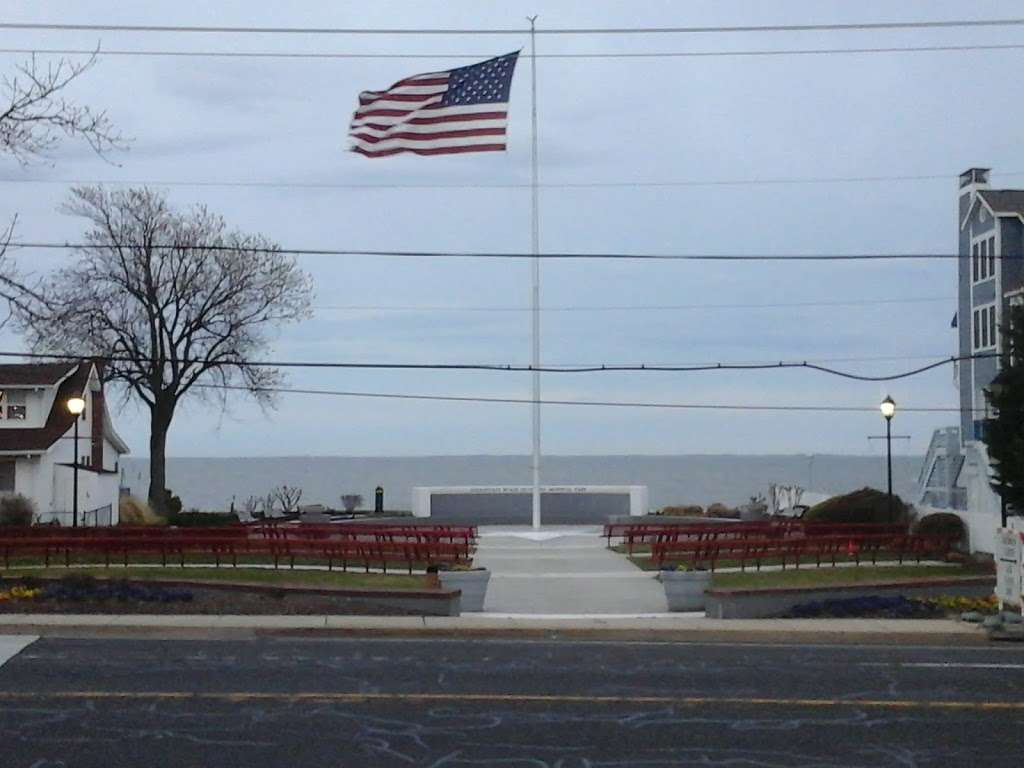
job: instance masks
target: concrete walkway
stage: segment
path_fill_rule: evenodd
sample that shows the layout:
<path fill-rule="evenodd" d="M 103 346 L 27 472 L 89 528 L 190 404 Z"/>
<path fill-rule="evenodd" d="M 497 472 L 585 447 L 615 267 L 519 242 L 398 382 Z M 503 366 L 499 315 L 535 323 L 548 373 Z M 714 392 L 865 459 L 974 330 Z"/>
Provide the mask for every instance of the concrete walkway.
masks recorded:
<path fill-rule="evenodd" d="M 575 526 L 562 528 L 545 528 L 537 533 L 526 527 L 481 527 L 475 563 L 491 570 L 485 608 L 486 613 L 567 616 L 599 614 L 635 616 L 667 612 L 667 606 L 662 587 L 652 572 L 644 572 L 623 556 L 607 549 L 599 527 Z"/>

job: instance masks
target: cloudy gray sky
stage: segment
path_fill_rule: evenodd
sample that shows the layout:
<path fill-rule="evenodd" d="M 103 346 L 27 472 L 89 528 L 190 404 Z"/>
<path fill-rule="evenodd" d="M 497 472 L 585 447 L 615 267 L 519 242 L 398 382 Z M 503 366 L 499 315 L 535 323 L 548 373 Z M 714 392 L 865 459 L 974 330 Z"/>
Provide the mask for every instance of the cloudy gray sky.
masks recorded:
<path fill-rule="evenodd" d="M 542 250 L 749 254 L 953 252 L 956 175 L 969 165 L 991 166 L 997 186 L 1024 184 L 1021 101 L 1004 90 L 1024 52 L 1004 51 L 755 57 L 543 59 L 538 69 L 541 179 L 544 183 L 711 182 L 757 179 L 940 175 L 945 178 L 877 183 L 713 184 L 666 187 L 545 188 L 541 197 Z M 345 129 L 359 90 L 384 87 L 404 76 L 468 63 L 461 55 L 494 56 L 529 44 L 528 36 L 318 36 L 0 31 L 2 48 L 421 54 L 423 59 L 253 59 L 106 56 L 69 96 L 107 111 L 134 144 L 110 166 L 79 145 L 65 144 L 49 165 L 0 164 L 0 213 L 19 216 L 19 237 L 28 240 L 76 240 L 83 224 L 57 212 L 71 180 L 147 181 L 181 205 L 204 202 L 241 229 L 260 231 L 287 247 L 504 251 L 529 249 L 529 190 L 481 187 L 529 180 L 529 78 L 524 60 L 513 82 L 508 153 L 370 160 L 346 152 Z M 543 265 L 542 304 L 553 306 L 776 304 L 784 307 L 545 312 L 542 359 L 549 363 L 835 360 L 838 367 L 870 374 L 911 368 L 953 352 L 955 263 L 948 261 L 822 263 L 549 262 Z M 317 288 L 316 319 L 282 330 L 269 355 L 279 360 L 529 363 L 529 313 L 522 311 L 454 311 L 461 307 L 526 308 L 529 295 L 528 262 L 306 257 Z M 6 2 L 3 19 L 30 22 L 275 26 L 517 28 L 534 12 L 540 27 L 727 25 L 1015 17 L 1018 2 L 777 2 L 419 2 L 254 4 L 250 2 Z M 169 438 L 170 455 L 526 453 L 530 447 L 528 406 L 386 401 L 292 395 L 268 415 L 239 399 L 225 415 L 195 404 L 179 413 Z M 797 414 L 548 407 L 544 412 L 544 450 L 555 453 L 870 453 L 883 420 L 873 413 Z M 544 376 L 545 397 L 710 403 L 875 406 L 888 390 L 901 406 L 955 406 L 949 367 L 885 387 L 800 371 L 753 373 L 615 373 Z M 1020 43 L 1021 29 L 540 37 L 539 53 L 690 51 Z M 528 374 L 296 371 L 288 375 L 291 386 L 388 392 L 528 397 Z M 956 422 L 952 414 L 903 414 L 896 423 L 914 439 L 898 449 L 923 452 L 933 428 Z M 146 454 L 146 414 L 129 406 L 117 422 L 136 455 Z M 42 272 L 67 256 L 20 252 L 21 266 Z M 800 303 L 927 298 L 901 304 L 801 307 Z M 193 182 L 277 182 L 320 187 L 204 186 Z M 340 305 L 450 308 L 396 311 L 331 309 Z M 0 334 L 3 350 L 22 348 L 10 331 Z M 25 55 L 4 53 L 0 62 L 7 72 Z M 330 185 L 394 184 L 378 191 Z"/>

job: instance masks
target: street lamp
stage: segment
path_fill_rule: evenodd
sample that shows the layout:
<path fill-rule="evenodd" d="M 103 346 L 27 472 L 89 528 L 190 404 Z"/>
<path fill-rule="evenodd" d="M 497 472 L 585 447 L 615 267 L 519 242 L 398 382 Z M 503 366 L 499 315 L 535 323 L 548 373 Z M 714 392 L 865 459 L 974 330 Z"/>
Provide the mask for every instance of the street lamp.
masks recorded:
<path fill-rule="evenodd" d="M 79 425 L 80 417 L 86 406 L 85 400 L 80 396 L 73 396 L 67 400 L 66 406 L 69 412 L 75 417 L 74 422 L 74 453 L 73 476 L 73 527 L 78 528 L 78 468 L 79 460 L 78 455 Z"/>
<path fill-rule="evenodd" d="M 891 421 L 895 413 L 896 408 L 895 403 L 891 397 L 887 395 L 880 405 L 881 412 L 886 421 L 887 466 L 887 470 L 888 488 L 887 492 L 889 517 L 891 522 L 893 516 L 892 485 L 892 465 L 891 442 Z"/>

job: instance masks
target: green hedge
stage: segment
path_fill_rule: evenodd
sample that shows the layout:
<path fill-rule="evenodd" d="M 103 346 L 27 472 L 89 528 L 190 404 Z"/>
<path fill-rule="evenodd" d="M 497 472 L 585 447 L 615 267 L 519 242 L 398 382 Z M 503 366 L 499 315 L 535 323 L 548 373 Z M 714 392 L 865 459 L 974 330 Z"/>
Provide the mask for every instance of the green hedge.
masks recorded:
<path fill-rule="evenodd" d="M 168 525 L 183 527 L 213 527 L 237 524 L 239 519 L 236 513 L 209 513 L 194 511 L 190 511 L 168 515 Z"/>
<path fill-rule="evenodd" d="M 812 507 L 804 514 L 803 519 L 810 522 L 875 524 L 890 524 L 905 523 L 909 517 L 908 508 L 897 495 L 893 495 L 891 513 L 887 493 L 871 488 L 864 488 L 848 494 L 833 497 Z"/>

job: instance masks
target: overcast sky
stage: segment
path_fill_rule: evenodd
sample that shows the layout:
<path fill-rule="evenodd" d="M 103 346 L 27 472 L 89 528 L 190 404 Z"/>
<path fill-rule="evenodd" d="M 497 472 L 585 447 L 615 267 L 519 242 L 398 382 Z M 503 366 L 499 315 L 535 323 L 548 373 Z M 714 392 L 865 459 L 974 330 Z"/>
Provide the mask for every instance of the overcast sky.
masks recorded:
<path fill-rule="evenodd" d="M 650 188 L 547 188 L 541 194 L 541 248 L 548 251 L 767 254 L 954 252 L 957 173 L 972 165 L 991 166 L 996 186 L 1024 185 L 1023 101 L 1005 90 L 1024 52 L 1004 51 L 753 57 L 545 59 L 538 66 L 540 172 L 543 183 L 636 182 L 716 182 L 757 179 L 941 175 L 941 179 L 871 183 L 698 185 Z M 529 250 L 529 190 L 473 187 L 529 181 L 529 61 L 521 61 L 512 86 L 508 153 L 371 160 L 346 152 L 346 127 L 360 89 L 380 89 L 407 75 L 452 67 L 529 45 L 528 36 L 318 36 L 0 31 L 0 47 L 424 54 L 424 59 L 239 59 L 106 56 L 67 96 L 105 110 L 134 143 L 110 165 L 79 144 L 66 142 L 50 164 L 21 168 L 12 159 L 0 159 L 0 214 L 19 216 L 19 239 L 77 240 L 84 224 L 57 211 L 71 181 L 144 181 L 167 191 L 175 204 L 206 203 L 240 229 L 262 232 L 285 247 L 505 251 Z M 548 363 L 836 360 L 834 366 L 868 374 L 909 369 L 954 352 L 955 263 L 948 261 L 821 263 L 549 262 L 543 264 L 542 304 L 552 306 L 782 304 L 773 308 L 545 312 L 541 356 Z M 336 305 L 527 308 L 529 299 L 529 262 L 306 257 L 302 265 L 316 277 L 316 318 L 282 330 L 267 357 L 294 360 L 529 363 L 529 312 L 339 310 Z M 186 25 L 515 28 L 537 12 L 539 28 L 856 22 L 1018 17 L 1019 2 L 823 2 L 417 2 L 256 4 L 249 2 L 8 2 L 2 16 L 6 21 Z M 288 396 L 268 415 L 239 398 L 226 415 L 195 404 L 179 412 L 168 439 L 171 456 L 200 455 L 526 453 L 530 450 L 529 406 Z M 872 453 L 884 422 L 876 413 L 798 414 L 550 407 L 544 409 L 544 447 L 550 453 Z M 852 382 L 812 372 L 559 374 L 544 376 L 544 397 L 754 405 L 799 404 L 875 407 L 887 391 L 904 406 L 956 406 L 951 369 L 947 367 L 890 386 Z M 538 53 L 691 51 L 1020 43 L 1020 27 L 967 30 L 539 37 Z M 383 392 L 529 397 L 529 374 L 290 371 L 290 386 Z M 953 414 L 900 414 L 895 431 L 913 436 L 896 450 L 923 453 L 934 428 L 957 422 Z M 115 418 L 136 456 L 148 453 L 147 413 L 131 406 Z M 388 189 L 201 186 L 187 181 L 307 184 L 390 184 Z M 41 272 L 67 257 L 20 252 L 21 266 Z M 800 307 L 800 303 L 928 298 L 902 304 Z M 9 331 L 0 334 L 4 351 L 23 347 Z M 4 53 L 0 61 L 7 72 L 25 55 Z"/>

